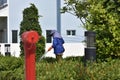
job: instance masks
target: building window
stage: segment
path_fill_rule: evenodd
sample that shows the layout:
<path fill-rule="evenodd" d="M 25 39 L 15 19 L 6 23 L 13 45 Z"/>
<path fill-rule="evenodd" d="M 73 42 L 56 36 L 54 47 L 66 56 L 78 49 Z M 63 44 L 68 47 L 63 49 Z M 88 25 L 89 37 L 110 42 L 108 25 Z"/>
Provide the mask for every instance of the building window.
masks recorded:
<path fill-rule="evenodd" d="M 66 31 L 68 36 L 75 36 L 76 34 L 76 30 L 68 30 Z"/>
<path fill-rule="evenodd" d="M 7 0 L 0 0 L 0 6 L 5 5 L 3 4 L 7 3 Z"/>
<path fill-rule="evenodd" d="M 52 38 L 53 37 L 49 36 L 51 32 L 51 30 L 46 30 L 46 41 L 47 43 L 51 43 L 52 42 Z"/>
<path fill-rule="evenodd" d="M 18 36 L 17 33 L 18 35 L 18 30 L 12 30 L 12 43 L 17 43 L 18 41 Z"/>

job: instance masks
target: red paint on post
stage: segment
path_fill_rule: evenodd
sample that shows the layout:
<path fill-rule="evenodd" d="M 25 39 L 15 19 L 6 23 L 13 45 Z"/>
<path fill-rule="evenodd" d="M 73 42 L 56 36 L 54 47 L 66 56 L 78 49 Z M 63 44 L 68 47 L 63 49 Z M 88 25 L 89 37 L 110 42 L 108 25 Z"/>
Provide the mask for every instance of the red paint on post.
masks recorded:
<path fill-rule="evenodd" d="M 25 60 L 25 80 L 36 80 L 36 73 L 35 66 L 36 68 L 35 63 L 35 58 L 36 48 L 36 44 L 38 41 L 40 37 L 36 31 L 27 31 L 23 33 L 21 37 L 22 37 L 23 46 L 24 46 Z"/>

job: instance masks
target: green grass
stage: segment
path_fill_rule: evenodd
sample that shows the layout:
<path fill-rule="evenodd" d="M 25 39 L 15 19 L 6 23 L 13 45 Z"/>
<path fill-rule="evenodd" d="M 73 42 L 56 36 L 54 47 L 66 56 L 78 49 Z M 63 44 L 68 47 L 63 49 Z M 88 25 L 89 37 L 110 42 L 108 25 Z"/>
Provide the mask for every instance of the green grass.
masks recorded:
<path fill-rule="evenodd" d="M 119 59 L 115 59 L 108 62 L 99 62 L 89 63 L 88 61 L 86 68 L 84 65 L 82 57 L 69 57 L 64 59 L 60 62 L 58 63 L 55 58 L 45 58 L 39 62 L 36 62 L 36 80 L 120 80 L 120 61 Z M 0 57 L 0 80 L 24 80 L 24 60 L 20 58 L 10 57 Z"/>

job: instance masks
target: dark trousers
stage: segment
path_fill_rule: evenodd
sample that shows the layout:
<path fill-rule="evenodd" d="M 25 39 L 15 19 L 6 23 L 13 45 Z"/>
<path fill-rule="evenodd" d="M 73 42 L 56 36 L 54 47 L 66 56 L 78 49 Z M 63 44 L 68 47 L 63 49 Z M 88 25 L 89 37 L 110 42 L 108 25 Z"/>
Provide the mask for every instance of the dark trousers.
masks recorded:
<path fill-rule="evenodd" d="M 62 59 L 62 55 L 64 54 L 56 54 L 56 59 L 59 63 Z"/>

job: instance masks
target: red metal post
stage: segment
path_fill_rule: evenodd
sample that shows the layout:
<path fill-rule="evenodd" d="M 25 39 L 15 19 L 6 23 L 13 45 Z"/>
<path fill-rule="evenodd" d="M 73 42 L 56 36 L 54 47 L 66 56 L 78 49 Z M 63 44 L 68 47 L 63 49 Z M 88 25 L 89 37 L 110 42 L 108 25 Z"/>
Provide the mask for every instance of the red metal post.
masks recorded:
<path fill-rule="evenodd" d="M 35 60 L 36 46 L 37 41 L 38 43 L 39 37 L 39 36 L 37 32 L 35 31 L 27 31 L 23 33 L 21 37 L 22 37 L 23 46 L 24 46 L 25 60 L 25 80 L 36 80 L 36 73 L 35 66 L 36 68 L 35 64 Z"/>

